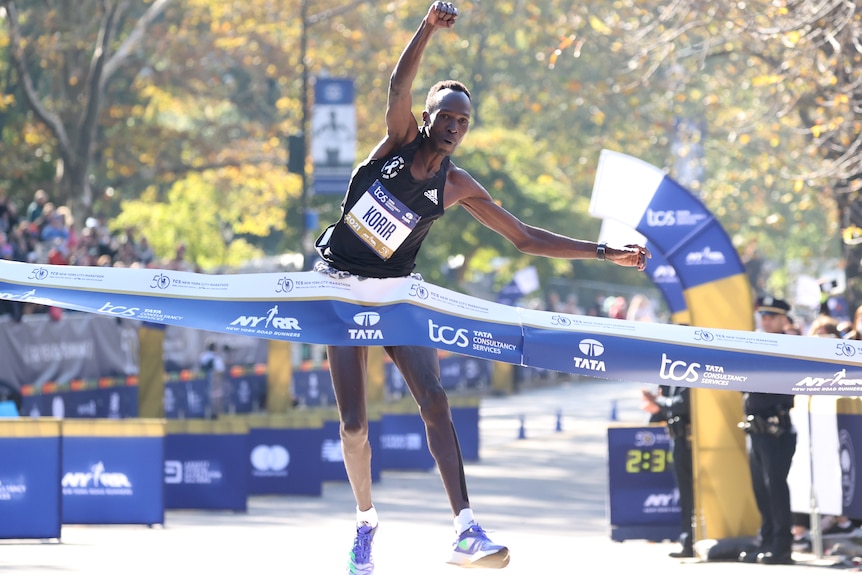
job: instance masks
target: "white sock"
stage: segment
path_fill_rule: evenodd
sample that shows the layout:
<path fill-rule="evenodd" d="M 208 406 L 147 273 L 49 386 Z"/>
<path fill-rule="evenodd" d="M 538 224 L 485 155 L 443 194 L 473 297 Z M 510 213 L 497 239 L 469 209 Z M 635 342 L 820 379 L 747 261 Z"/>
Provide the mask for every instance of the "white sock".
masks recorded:
<path fill-rule="evenodd" d="M 356 520 L 357 526 L 365 522 L 373 528 L 377 527 L 378 523 L 378 516 L 375 507 L 373 506 L 369 509 L 365 511 L 361 511 L 357 505 L 356 512 Z"/>
<path fill-rule="evenodd" d="M 472 509 L 468 508 L 465 508 L 455 517 L 454 522 L 455 529 L 457 534 L 460 534 L 467 530 L 471 525 L 475 523 Z"/>

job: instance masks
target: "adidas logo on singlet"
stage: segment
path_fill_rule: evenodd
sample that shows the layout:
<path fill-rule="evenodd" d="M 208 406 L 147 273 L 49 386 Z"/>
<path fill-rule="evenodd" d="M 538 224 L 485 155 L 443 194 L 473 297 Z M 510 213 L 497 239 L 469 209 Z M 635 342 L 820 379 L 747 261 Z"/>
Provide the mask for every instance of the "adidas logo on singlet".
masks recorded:
<path fill-rule="evenodd" d="M 425 191 L 424 195 L 436 205 L 438 205 L 438 198 L 437 189 L 435 188 L 436 189 L 432 189 Z"/>

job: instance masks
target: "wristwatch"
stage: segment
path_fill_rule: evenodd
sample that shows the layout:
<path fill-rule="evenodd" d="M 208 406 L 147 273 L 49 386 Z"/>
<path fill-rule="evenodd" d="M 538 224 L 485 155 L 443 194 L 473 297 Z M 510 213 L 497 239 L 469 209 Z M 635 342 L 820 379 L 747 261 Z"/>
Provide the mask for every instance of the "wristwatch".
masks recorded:
<path fill-rule="evenodd" d="M 606 261 L 606 243 L 602 242 L 597 244 L 596 253 L 598 261 Z"/>

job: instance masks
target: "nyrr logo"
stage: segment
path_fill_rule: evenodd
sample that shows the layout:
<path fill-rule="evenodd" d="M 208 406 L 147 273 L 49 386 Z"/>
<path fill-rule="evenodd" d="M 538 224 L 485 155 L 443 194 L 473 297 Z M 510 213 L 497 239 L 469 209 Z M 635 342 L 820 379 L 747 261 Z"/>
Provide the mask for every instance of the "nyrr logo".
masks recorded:
<path fill-rule="evenodd" d="M 30 290 L 21 294 L 6 292 L 0 292 L 0 298 L 5 299 L 14 299 L 18 301 L 40 303 L 47 305 L 54 305 L 54 303 L 50 298 L 36 297 L 36 290 Z"/>
<path fill-rule="evenodd" d="M 851 387 L 857 387 L 862 386 L 862 379 L 847 379 L 847 372 L 846 368 L 837 372 L 830 378 L 813 377 L 808 376 L 796 383 L 795 386 L 814 387 L 818 388 L 838 386 Z"/>
<path fill-rule="evenodd" d="M 652 276 L 654 281 L 658 283 L 667 283 L 678 282 L 677 274 L 674 268 L 670 265 L 661 265 L 656 267 Z"/>
<path fill-rule="evenodd" d="M 660 371 L 659 375 L 662 379 L 676 381 L 696 382 L 699 378 L 699 374 L 698 369 L 702 367 L 701 364 L 695 362 L 688 364 L 682 361 L 672 361 L 663 352 Z"/>
<path fill-rule="evenodd" d="M 575 367 L 592 371 L 606 372 L 605 361 L 596 359 L 604 353 L 605 349 L 604 344 L 597 340 L 593 339 L 584 339 L 579 342 L 578 347 L 580 351 L 585 357 L 574 356 L 573 359 Z"/>
<path fill-rule="evenodd" d="M 432 342 L 441 343 L 448 345 L 454 345 L 463 348 L 468 347 L 469 341 L 467 336 L 468 332 L 466 329 L 457 329 L 447 326 L 437 326 L 432 320 L 428 320 L 429 332 L 429 338 Z"/>
<path fill-rule="evenodd" d="M 676 489 L 672 492 L 668 493 L 652 493 L 647 496 L 643 503 L 644 509 L 653 508 L 661 509 L 674 507 L 679 504 L 679 493 Z"/>
<path fill-rule="evenodd" d="M 353 319 L 356 324 L 363 327 L 365 329 L 348 329 L 349 335 L 351 340 L 379 340 L 384 338 L 381 329 L 368 329 L 378 324 L 381 318 L 378 312 L 369 311 L 367 312 L 361 312 L 354 315 Z"/>
<path fill-rule="evenodd" d="M 91 467 L 90 473 L 72 472 L 67 472 L 62 479 L 62 487 L 67 488 L 87 488 L 91 487 L 102 488 L 131 488 L 132 485 L 128 477 L 122 473 L 112 473 L 106 472 L 104 464 L 101 461 Z"/>
<path fill-rule="evenodd" d="M 720 251 L 714 251 L 708 246 L 699 252 L 691 252 L 686 255 L 685 262 L 688 265 L 723 265 L 726 261 L 725 255 Z"/>
<path fill-rule="evenodd" d="M 229 324 L 232 326 L 247 327 L 265 329 L 271 328 L 283 331 L 301 330 L 297 318 L 285 317 L 278 317 L 278 306 L 276 305 L 269 309 L 266 316 L 241 316 Z"/>

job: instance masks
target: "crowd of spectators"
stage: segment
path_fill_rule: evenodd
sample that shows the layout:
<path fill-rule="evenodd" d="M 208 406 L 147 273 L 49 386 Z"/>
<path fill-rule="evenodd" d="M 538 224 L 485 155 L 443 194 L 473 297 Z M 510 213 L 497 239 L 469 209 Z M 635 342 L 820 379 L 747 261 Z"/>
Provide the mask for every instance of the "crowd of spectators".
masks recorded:
<path fill-rule="evenodd" d="M 128 228 L 119 233 L 112 233 L 104 216 L 88 217 L 82 226 L 77 226 L 71 211 L 67 206 L 56 206 L 45 191 L 40 189 L 35 192 L 23 215 L 17 205 L 0 190 L 0 259 L 40 264 L 111 267 L 147 267 L 188 271 L 198 271 L 185 258 L 186 246 L 180 242 L 171 258 L 159 258 L 154 252 L 146 236 L 136 234 L 135 230 Z M 17 302 L 0 301 L 0 315 L 10 314 L 17 322 L 26 313 L 52 313 L 52 317 L 60 318 L 60 310 L 38 305 L 23 305 Z"/>

